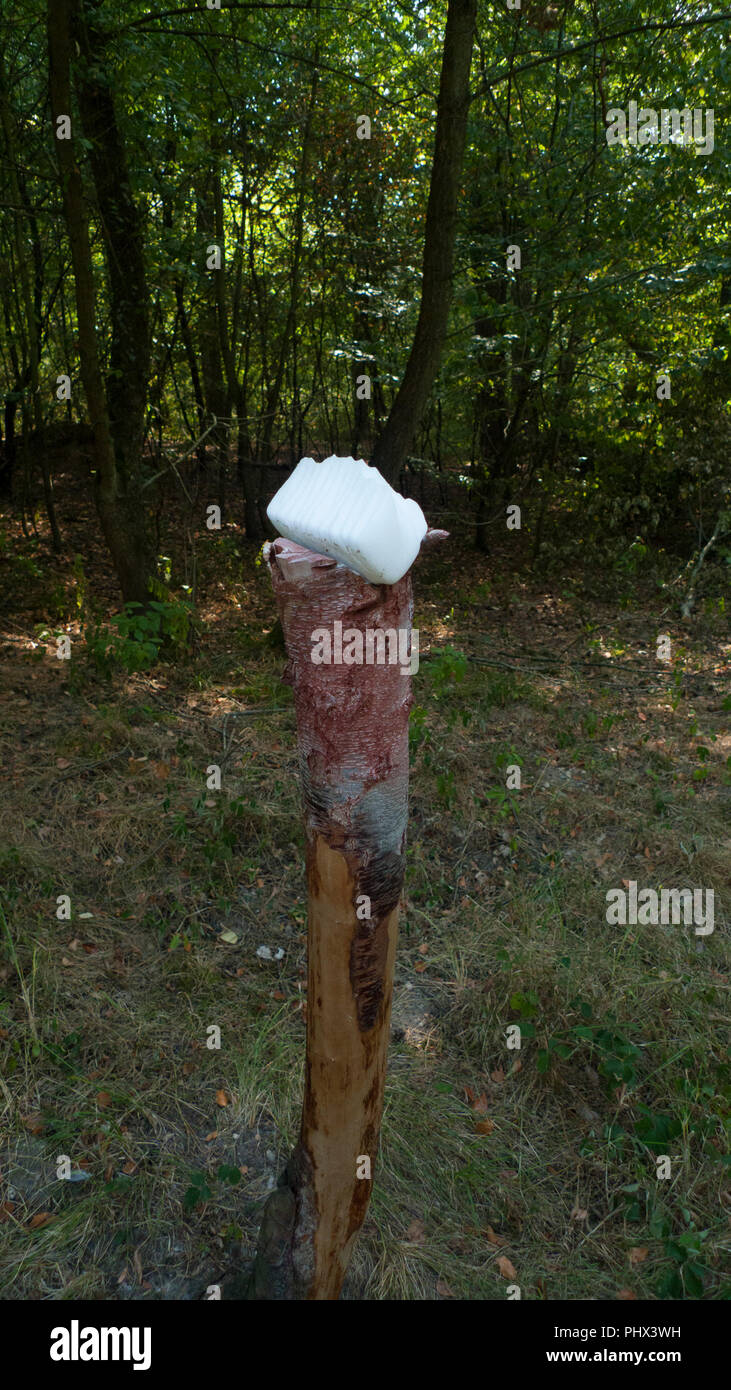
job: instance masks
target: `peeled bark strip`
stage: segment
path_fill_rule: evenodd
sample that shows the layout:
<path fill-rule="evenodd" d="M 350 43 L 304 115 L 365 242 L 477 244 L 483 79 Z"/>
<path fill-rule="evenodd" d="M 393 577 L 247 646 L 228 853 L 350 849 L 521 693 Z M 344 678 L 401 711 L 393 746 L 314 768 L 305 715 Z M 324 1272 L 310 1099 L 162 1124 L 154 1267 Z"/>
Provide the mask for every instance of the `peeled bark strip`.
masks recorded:
<path fill-rule="evenodd" d="M 367 630 L 411 632 L 413 606 L 409 573 L 394 586 L 372 585 L 337 562 L 279 538 L 267 553 L 289 658 L 285 679 L 294 687 L 307 840 L 308 924 L 308 989 L 305 1091 L 300 1140 L 265 1211 L 249 1298 L 338 1299 L 354 1239 L 364 1219 L 371 1194 L 382 1112 L 399 904 L 404 872 L 408 789 L 408 719 L 411 700 L 409 665 L 400 657 L 385 664 L 315 664 L 312 659 L 315 632 L 342 623 L 343 655 L 348 654 L 348 630 L 362 633 L 365 654 Z M 370 1159 L 370 1178 L 357 1176 L 366 1166 Z"/>

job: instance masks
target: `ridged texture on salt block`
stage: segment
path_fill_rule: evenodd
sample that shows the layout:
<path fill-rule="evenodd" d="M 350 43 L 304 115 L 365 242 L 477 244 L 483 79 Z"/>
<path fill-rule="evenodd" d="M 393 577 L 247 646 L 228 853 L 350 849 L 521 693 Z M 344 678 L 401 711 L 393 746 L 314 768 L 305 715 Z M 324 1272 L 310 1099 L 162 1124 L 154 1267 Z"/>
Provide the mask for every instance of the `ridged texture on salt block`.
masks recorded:
<path fill-rule="evenodd" d="M 407 572 L 417 555 L 428 525 L 416 501 L 404 498 L 391 487 L 377 470 L 360 460 L 332 456 L 319 463 L 308 457 L 303 458 L 269 504 L 267 514 L 281 535 L 311 550 L 338 560 L 372 584 L 395 584 Z"/>

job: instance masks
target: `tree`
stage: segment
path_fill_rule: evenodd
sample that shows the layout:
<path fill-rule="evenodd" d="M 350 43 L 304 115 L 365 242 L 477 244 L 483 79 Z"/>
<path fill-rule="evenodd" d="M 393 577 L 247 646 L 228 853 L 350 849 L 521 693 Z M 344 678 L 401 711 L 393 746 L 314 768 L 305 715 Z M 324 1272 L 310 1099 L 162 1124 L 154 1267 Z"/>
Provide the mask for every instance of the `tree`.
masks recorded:
<path fill-rule="evenodd" d="M 132 193 L 126 148 L 118 124 L 104 32 L 95 22 L 96 0 L 48 0 L 49 82 L 53 127 L 74 276 L 81 369 L 94 440 L 96 471 L 95 498 L 102 529 L 125 600 L 145 604 L 149 598 L 149 582 L 154 573 L 154 557 L 141 490 L 144 473 L 142 454 L 149 368 L 149 309 L 141 218 Z M 74 132 L 71 74 L 72 41 L 78 44 L 81 56 L 75 67 L 77 99 L 98 202 L 108 279 L 111 337 L 108 374 L 105 382 L 96 326 L 96 298 L 88 218 Z M 63 119 L 69 120 L 72 138 L 68 138 Z"/>
<path fill-rule="evenodd" d="M 397 479 L 419 425 L 439 367 L 451 299 L 458 198 L 469 107 L 469 81 L 476 16 L 476 0 L 449 0 L 438 103 L 431 182 L 425 228 L 420 311 L 411 350 L 401 384 L 370 461 L 391 483 Z"/>

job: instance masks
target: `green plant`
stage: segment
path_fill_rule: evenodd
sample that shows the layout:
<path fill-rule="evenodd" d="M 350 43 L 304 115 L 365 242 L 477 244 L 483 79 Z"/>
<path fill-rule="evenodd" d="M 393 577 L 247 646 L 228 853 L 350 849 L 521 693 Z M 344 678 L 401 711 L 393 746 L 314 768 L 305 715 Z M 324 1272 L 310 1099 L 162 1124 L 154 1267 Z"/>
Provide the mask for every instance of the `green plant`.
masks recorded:
<path fill-rule="evenodd" d="M 192 1211 L 198 1203 L 202 1204 L 212 1199 L 216 1180 L 234 1185 L 241 1181 L 241 1173 L 238 1167 L 230 1165 L 220 1165 L 214 1178 L 203 1171 L 194 1171 L 190 1178 L 190 1185 L 183 1196 L 183 1206 L 186 1211 Z"/>
<path fill-rule="evenodd" d="M 461 683 L 464 679 L 467 671 L 468 660 L 465 654 L 449 645 L 445 645 L 430 661 L 429 668 L 434 694 L 440 701 L 447 695 L 451 695 L 453 685 Z"/>
<path fill-rule="evenodd" d="M 485 793 L 485 799 L 493 802 L 496 817 L 502 821 L 512 815 L 517 821 L 518 815 L 518 807 L 514 797 L 506 787 L 500 786 L 491 789 Z"/>
<path fill-rule="evenodd" d="M 447 808 L 451 807 L 454 802 L 456 794 L 455 783 L 455 774 L 453 770 L 438 773 L 436 780 L 437 786 L 437 792 L 440 798 Z"/>
<path fill-rule="evenodd" d="M 704 1279 L 711 1273 L 701 1261 L 704 1241 L 708 1234 L 708 1230 L 698 1232 L 692 1227 L 680 1235 L 664 1239 L 664 1251 L 672 1266 L 665 1274 L 658 1285 L 658 1292 L 661 1297 L 671 1299 L 703 1297 Z"/>
<path fill-rule="evenodd" d="M 115 667 L 121 667 L 129 673 L 145 670 L 154 665 L 163 649 L 180 656 L 187 648 L 192 630 L 193 606 L 188 597 L 180 599 L 166 598 L 151 599 L 146 607 L 136 602 L 131 602 L 105 626 L 92 619 L 84 626 L 84 638 L 89 656 L 100 673 L 109 677 Z"/>
<path fill-rule="evenodd" d="M 548 1039 L 544 1048 L 539 1049 L 536 1064 L 538 1072 L 547 1073 L 553 1056 L 566 1060 L 571 1058 L 576 1052 L 589 1046 L 589 1058 L 595 1063 L 598 1073 L 605 1078 L 610 1091 L 621 1085 L 630 1088 L 636 1085 L 638 1080 L 637 1066 L 642 1056 L 641 1050 L 618 1029 L 612 1015 L 608 1015 L 605 1023 L 591 1022 L 593 1010 L 589 1001 L 578 999 L 571 1001 L 571 1007 L 578 1008 L 582 1020 Z M 535 1036 L 535 1025 L 530 1025 L 528 1036 Z"/>
<path fill-rule="evenodd" d="M 427 710 L 422 706 L 414 705 L 410 711 L 408 732 L 410 756 L 412 763 L 421 745 L 428 746 L 431 738 L 426 724 Z"/>
<path fill-rule="evenodd" d="M 648 546 L 642 541 L 640 537 L 636 537 L 627 550 L 623 552 L 617 557 L 614 567 L 617 572 L 634 576 L 643 565 L 648 555 Z"/>

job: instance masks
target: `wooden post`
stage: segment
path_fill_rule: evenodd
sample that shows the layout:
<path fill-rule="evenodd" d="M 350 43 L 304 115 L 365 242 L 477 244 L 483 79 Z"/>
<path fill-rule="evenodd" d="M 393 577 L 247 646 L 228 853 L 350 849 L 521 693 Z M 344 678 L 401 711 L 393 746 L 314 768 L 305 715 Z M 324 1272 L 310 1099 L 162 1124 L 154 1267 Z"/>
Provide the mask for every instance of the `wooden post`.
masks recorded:
<path fill-rule="evenodd" d="M 308 981 L 305 1092 L 300 1138 L 279 1185 L 267 1203 L 248 1298 L 338 1299 L 354 1239 L 365 1217 L 372 1188 L 382 1113 L 399 905 L 404 873 L 408 786 L 408 720 L 411 698 L 408 656 L 413 608 L 410 574 L 391 586 L 370 584 L 343 565 L 280 538 L 266 552 L 289 656 L 285 679 L 293 685 L 305 814 L 308 899 Z M 397 658 L 382 665 L 377 637 L 369 649 L 368 632 L 403 634 Z M 324 633 L 330 635 L 332 662 L 312 660 L 328 652 Z"/>

